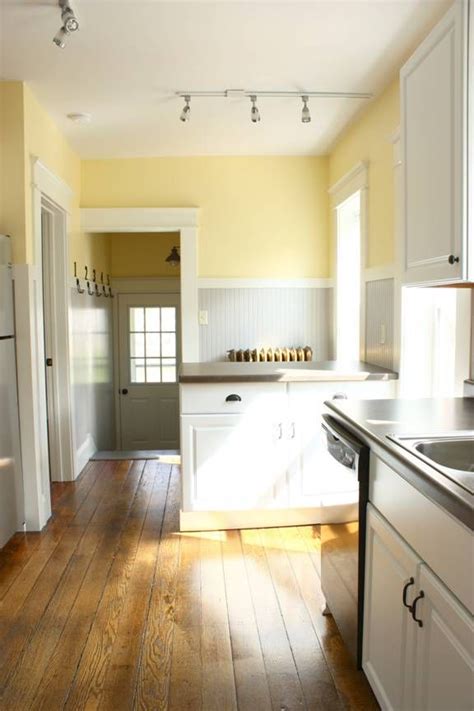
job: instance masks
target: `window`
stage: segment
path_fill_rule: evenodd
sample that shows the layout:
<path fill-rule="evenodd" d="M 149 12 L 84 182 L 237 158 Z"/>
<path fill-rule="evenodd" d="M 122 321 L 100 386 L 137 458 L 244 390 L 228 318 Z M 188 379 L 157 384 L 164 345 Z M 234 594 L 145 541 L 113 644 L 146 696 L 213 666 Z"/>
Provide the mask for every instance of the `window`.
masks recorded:
<path fill-rule="evenodd" d="M 175 383 L 177 375 L 177 323 L 175 307 L 154 307 L 141 306 L 129 308 L 130 352 L 130 383 Z"/>
<path fill-rule="evenodd" d="M 358 361 L 360 356 L 360 300 L 361 278 L 361 225 L 360 221 L 361 205 L 361 193 L 357 191 L 337 207 L 337 302 L 336 309 L 337 339 L 337 359 L 345 361 Z"/>

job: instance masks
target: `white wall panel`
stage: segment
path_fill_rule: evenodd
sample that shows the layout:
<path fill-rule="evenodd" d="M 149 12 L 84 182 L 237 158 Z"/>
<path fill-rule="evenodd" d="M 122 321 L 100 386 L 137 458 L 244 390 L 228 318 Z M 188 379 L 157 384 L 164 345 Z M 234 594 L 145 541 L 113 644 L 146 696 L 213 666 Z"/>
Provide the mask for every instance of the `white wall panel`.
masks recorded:
<path fill-rule="evenodd" d="M 394 279 L 382 279 L 366 282 L 366 361 L 382 367 L 393 368 L 394 344 Z"/>
<path fill-rule="evenodd" d="M 326 360 L 332 357 L 332 288 L 225 288 L 221 289 L 199 289 L 199 310 L 208 312 L 208 325 L 200 325 L 200 361 L 216 361 L 225 360 L 228 349 L 240 349 L 264 347 L 309 346 L 313 348 L 315 360 Z"/>
<path fill-rule="evenodd" d="M 79 457 L 92 454 L 92 448 L 108 450 L 115 448 L 114 425 L 113 369 L 112 313 L 111 300 L 78 293 L 76 289 L 71 289 L 72 378 L 76 450 Z"/>

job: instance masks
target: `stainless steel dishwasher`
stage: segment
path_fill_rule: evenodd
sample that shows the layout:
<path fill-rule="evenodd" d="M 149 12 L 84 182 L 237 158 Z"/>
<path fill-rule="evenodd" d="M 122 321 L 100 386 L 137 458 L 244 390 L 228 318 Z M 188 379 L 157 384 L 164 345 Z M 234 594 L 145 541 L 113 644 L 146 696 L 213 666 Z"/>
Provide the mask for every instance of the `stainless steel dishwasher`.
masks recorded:
<path fill-rule="evenodd" d="M 352 655 L 359 669 L 362 665 L 362 635 L 364 592 L 365 543 L 366 525 L 366 510 L 368 498 L 369 472 L 369 448 L 360 442 L 332 416 L 324 414 L 322 426 L 325 434 L 327 451 L 339 464 L 342 471 L 352 470 L 354 477 L 354 483 L 358 482 L 359 492 L 358 517 L 350 523 L 321 524 L 321 587 L 327 606 L 323 614 L 332 614 L 342 638 Z"/>

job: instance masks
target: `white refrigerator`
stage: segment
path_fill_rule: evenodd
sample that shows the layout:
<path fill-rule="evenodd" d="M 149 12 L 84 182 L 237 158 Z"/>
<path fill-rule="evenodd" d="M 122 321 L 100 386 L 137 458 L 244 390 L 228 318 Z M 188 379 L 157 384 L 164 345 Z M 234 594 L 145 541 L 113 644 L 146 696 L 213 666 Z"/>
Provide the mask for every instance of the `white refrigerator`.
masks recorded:
<path fill-rule="evenodd" d="M 15 532 L 21 529 L 24 521 L 24 496 L 20 449 L 19 420 L 18 407 L 13 302 L 13 288 L 10 238 L 0 234 L 0 549 Z"/>

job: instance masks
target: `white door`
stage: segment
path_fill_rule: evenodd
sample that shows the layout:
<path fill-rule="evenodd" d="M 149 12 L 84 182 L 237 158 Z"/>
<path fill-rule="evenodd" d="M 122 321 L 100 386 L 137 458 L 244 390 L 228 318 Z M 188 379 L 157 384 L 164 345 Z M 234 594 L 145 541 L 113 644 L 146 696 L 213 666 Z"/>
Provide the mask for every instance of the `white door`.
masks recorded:
<path fill-rule="evenodd" d="M 412 685 L 411 673 L 414 661 L 416 625 L 407 606 L 411 604 L 418 589 L 417 574 L 420 561 L 401 538 L 369 504 L 367 522 L 366 560 L 364 611 L 363 668 L 382 708 L 397 711 L 407 711 L 411 709 Z"/>
<path fill-rule="evenodd" d="M 414 707 L 418 711 L 472 711 L 474 696 L 474 627 L 473 619 L 448 590 L 426 566 L 422 564 L 420 573 L 419 586 L 425 596 L 417 602 L 416 615 L 423 623 L 417 630 L 416 691 Z"/>
<path fill-rule="evenodd" d="M 180 360 L 180 294 L 119 294 L 118 298 L 119 318 L 119 379 L 121 448 L 126 450 L 179 449 L 179 410 L 178 371 Z"/>
<path fill-rule="evenodd" d="M 198 415 L 182 417 L 183 501 L 184 510 L 220 511 L 263 509 L 288 506 L 286 476 L 286 443 L 284 439 L 280 413 L 274 412 L 262 417 L 260 409 L 257 415 Z"/>
<path fill-rule="evenodd" d="M 456 2 L 402 69 L 400 74 L 402 167 L 403 171 L 405 270 L 404 282 L 411 283 L 465 279 L 467 264 L 465 237 L 466 233 L 465 168 L 466 143 L 465 139 L 466 103 L 467 3 Z"/>

